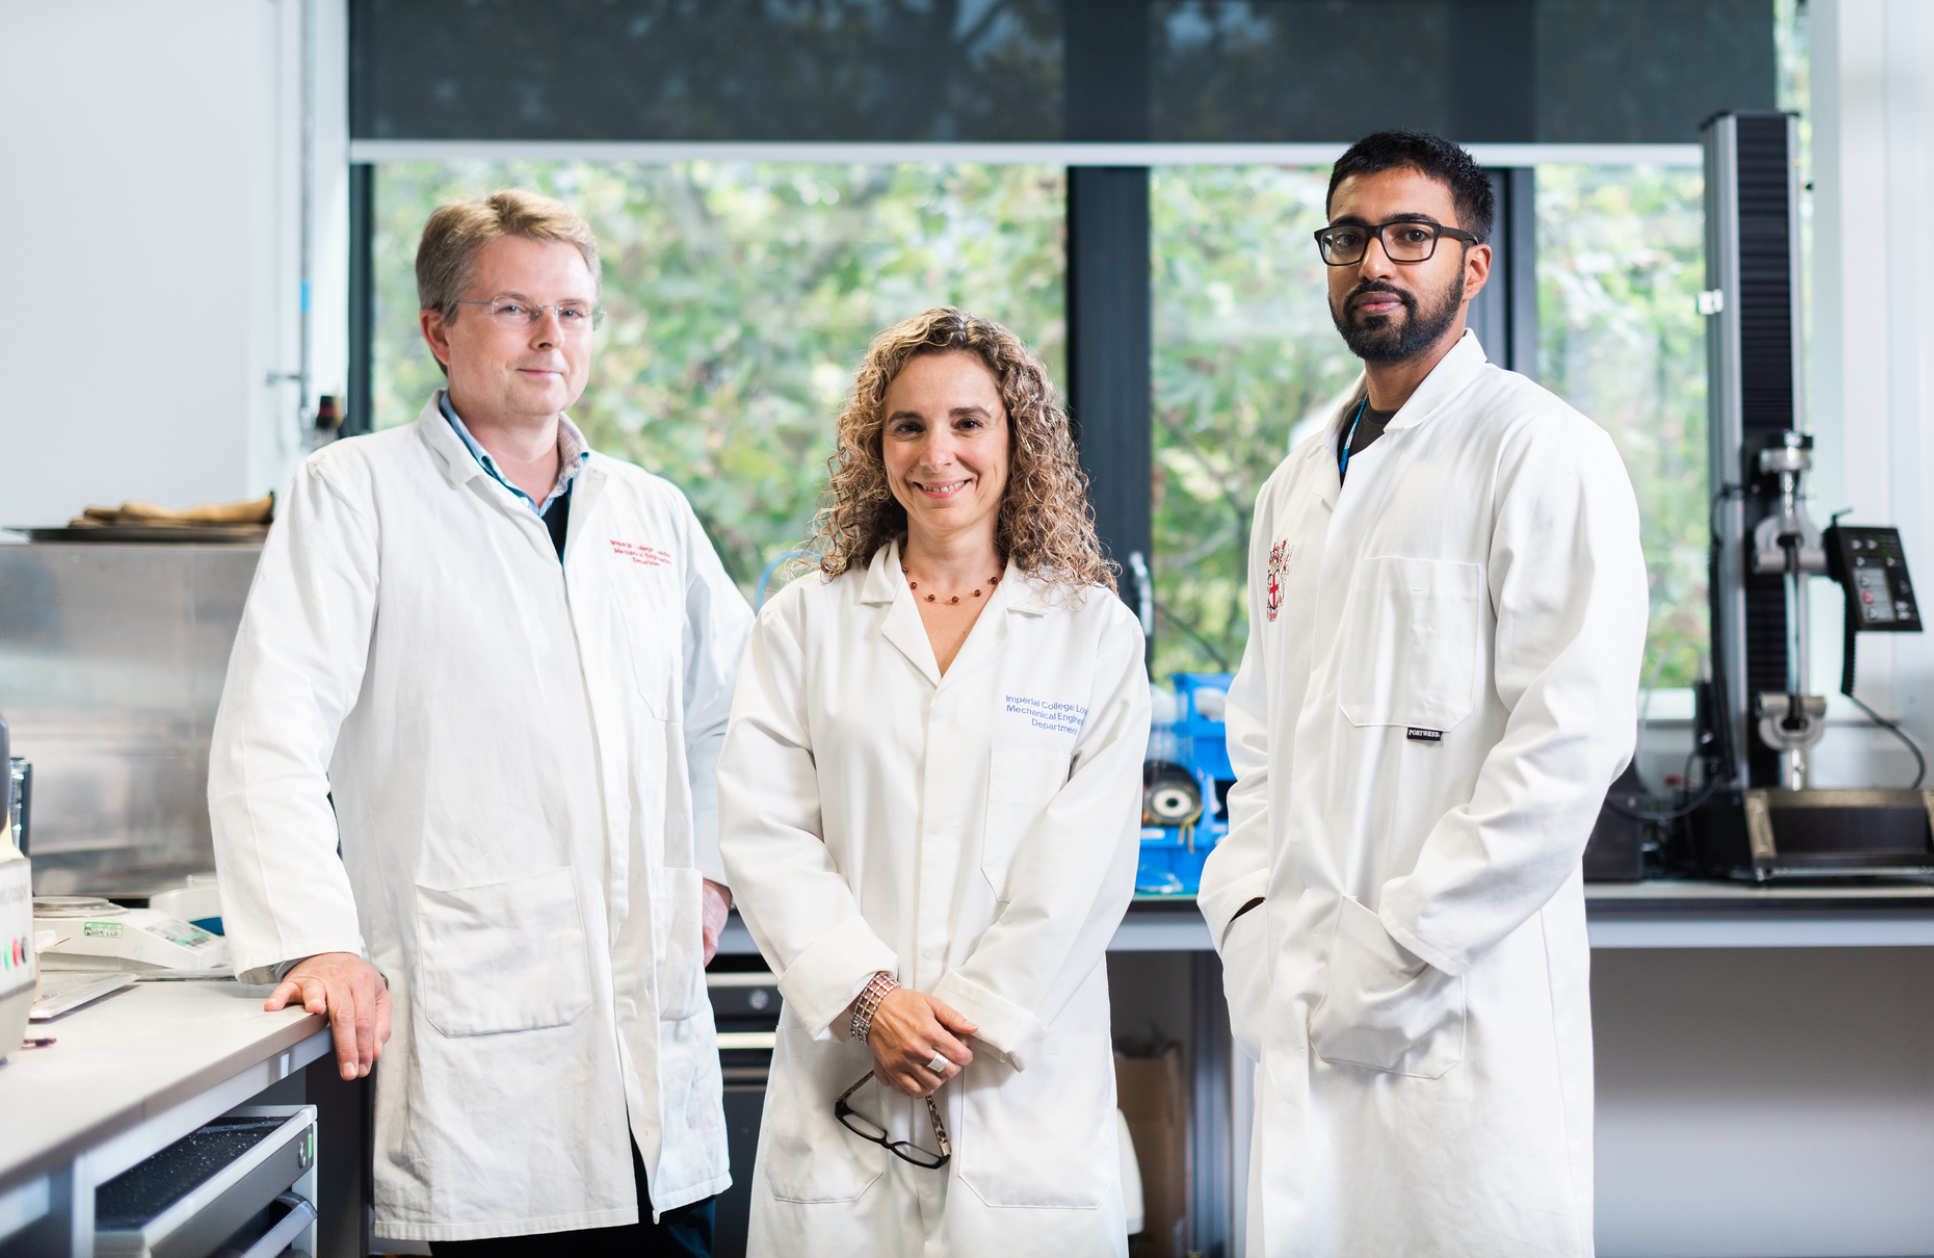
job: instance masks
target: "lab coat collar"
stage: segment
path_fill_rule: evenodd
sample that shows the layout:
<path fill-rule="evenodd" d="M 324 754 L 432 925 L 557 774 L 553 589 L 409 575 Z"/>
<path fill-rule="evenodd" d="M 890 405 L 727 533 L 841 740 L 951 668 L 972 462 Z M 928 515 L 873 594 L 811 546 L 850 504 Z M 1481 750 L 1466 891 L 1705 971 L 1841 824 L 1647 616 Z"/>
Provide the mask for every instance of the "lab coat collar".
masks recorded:
<path fill-rule="evenodd" d="M 895 602 L 905 582 L 901 579 L 899 553 L 897 542 L 890 542 L 875 552 L 864 577 L 860 597 L 862 604 L 889 604 Z"/>
<path fill-rule="evenodd" d="M 1459 339 L 1436 365 L 1387 423 L 1385 433 L 1403 430 L 1422 423 L 1458 394 L 1488 361 L 1472 329 L 1467 328 Z M 1327 431 L 1327 445 L 1333 452 L 1344 427 L 1367 394 L 1367 375 L 1360 374 L 1355 384 L 1332 415 Z"/>
<path fill-rule="evenodd" d="M 438 458 L 451 485 L 460 486 L 475 478 L 488 478 L 489 474 L 464 446 L 461 438 L 443 417 L 437 401 L 437 395 L 433 393 L 420 412 L 415 425 L 419 436 Z"/>
<path fill-rule="evenodd" d="M 1005 610 L 1017 614 L 1042 615 L 1048 610 L 1047 598 L 1051 583 L 1026 575 L 1010 557 L 1000 586 L 1006 597 Z"/>
<path fill-rule="evenodd" d="M 527 502 L 508 491 L 484 468 L 444 416 L 434 393 L 414 424 L 418 435 L 438 458 L 448 484 L 460 489 L 474 481 L 485 481 L 484 498 L 506 514 L 535 527 L 522 530 L 527 541 L 544 553 L 555 556 L 554 545 L 541 517 L 531 510 Z M 577 549 L 572 540 L 582 531 L 603 491 L 608 475 L 603 456 L 590 451 L 574 481 L 564 560 L 567 570 L 573 566 L 568 560 Z"/>
<path fill-rule="evenodd" d="M 861 602 L 887 606 L 880 632 L 932 686 L 939 687 L 941 674 L 912 595 L 902 576 L 897 542 L 890 542 L 875 552 L 865 576 L 861 594 Z"/>
<path fill-rule="evenodd" d="M 420 412 L 415 424 L 418 434 L 438 458 L 451 485 L 460 486 L 479 478 L 498 483 L 471 452 L 461 437 L 444 416 L 438 402 L 438 394 L 434 392 Z M 599 466 L 599 457 L 587 447 L 583 448 L 582 469 L 579 475 L 580 484 L 592 474 L 602 479 L 605 470 Z M 506 499 L 522 507 L 523 503 L 505 490 Z M 574 493 L 573 512 L 577 511 L 581 504 Z"/>
<path fill-rule="evenodd" d="M 902 575 L 899 545 L 895 539 L 876 551 L 865 575 L 859 597 L 863 604 L 891 604 L 899 601 L 903 593 L 910 608 L 914 601 Z M 1048 583 L 1027 576 L 1010 557 L 995 595 L 1004 595 L 1001 601 L 1005 611 L 1039 615 L 1046 612 Z M 990 595 L 990 607 L 995 600 Z"/>
<path fill-rule="evenodd" d="M 1487 358 L 1473 330 L 1467 328 L 1460 339 L 1435 366 L 1386 426 L 1385 433 L 1407 429 L 1427 420 L 1460 394 L 1486 363 Z"/>
<path fill-rule="evenodd" d="M 859 594 L 861 603 L 888 606 L 881 633 L 935 688 L 943 680 L 913 594 L 902 574 L 900 549 L 896 540 L 880 548 L 871 560 Z M 971 672 L 994 642 L 1004 636 L 997 618 L 1009 611 L 1037 615 L 1047 610 L 1042 584 L 1025 576 L 1010 559 L 1000 582 L 988 596 L 988 603 L 947 672 L 948 678 Z"/>
<path fill-rule="evenodd" d="M 1488 361 L 1472 329 L 1467 328 L 1456 344 L 1447 352 L 1385 426 L 1385 435 L 1422 424 L 1458 396 Z M 1322 441 L 1306 446 L 1304 457 L 1321 460 L 1328 473 L 1316 483 L 1324 505 L 1334 507 L 1340 494 L 1341 482 L 1336 453 L 1341 433 L 1367 395 L 1367 377 L 1361 373 L 1324 428 Z"/>

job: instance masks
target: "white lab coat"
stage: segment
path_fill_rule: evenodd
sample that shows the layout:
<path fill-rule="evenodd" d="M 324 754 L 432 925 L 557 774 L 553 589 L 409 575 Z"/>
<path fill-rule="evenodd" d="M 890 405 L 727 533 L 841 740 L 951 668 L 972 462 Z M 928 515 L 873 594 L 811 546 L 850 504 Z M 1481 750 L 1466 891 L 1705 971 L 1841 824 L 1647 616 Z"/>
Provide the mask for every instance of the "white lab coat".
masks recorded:
<path fill-rule="evenodd" d="M 1592 1046 L 1580 856 L 1608 786 L 1632 752 L 1648 594 L 1634 497 L 1616 449 L 1602 430 L 1527 379 L 1491 366 L 1468 332 L 1426 378 L 1377 442 L 1352 457 L 1340 494 L 1335 440 L 1362 387 L 1328 427 L 1294 449 L 1259 493 L 1249 560 L 1250 641 L 1228 700 L 1231 830 L 1205 867 L 1199 903 L 1222 952 L 1237 1038 L 1260 1057 L 1249 1195 L 1248 1252 L 1254 1256 L 1561 1258 L 1592 1253 Z M 1265 905 L 1231 922 L 1253 896 Z"/>
<path fill-rule="evenodd" d="M 941 675 L 892 545 L 834 582 L 810 573 L 763 608 L 747 652 L 720 767 L 721 847 L 742 916 L 777 977 L 784 1000 L 754 1169 L 748 1253 L 754 1258 L 832 1255 L 1076 1258 L 1125 1253 L 1105 950 L 1132 896 L 1149 700 L 1139 624 L 1106 590 L 1057 590 L 1028 580 L 1011 564 L 946 675 Z M 834 1098 L 871 1068 L 870 1048 L 848 1037 L 844 1010 L 871 973 L 882 970 L 946 1002 L 978 1024 L 974 1061 L 936 1095 L 955 1150 L 945 1170 L 918 1169 L 848 1132 L 833 1117 Z M 926 1149 L 934 1145 L 925 1105 L 873 1082 L 851 1104 Z"/>
<path fill-rule="evenodd" d="M 542 520 L 481 468 L 432 401 L 413 425 L 337 443 L 306 459 L 267 539 L 235 644 L 211 748 L 209 799 L 228 939 L 239 976 L 265 982 L 276 963 L 334 949 L 364 954 L 389 980 L 394 1034 L 375 1072 L 374 1201 L 378 1235 L 439 1241 L 629 1224 L 638 1213 L 627 1131 L 638 1140 L 657 1213 L 707 1197 L 729 1186 L 721 1077 L 701 964 L 700 877 L 724 878 L 715 853 L 714 766 L 750 615 L 683 497 L 665 480 L 594 453 L 577 476 L 562 564 Z"/>

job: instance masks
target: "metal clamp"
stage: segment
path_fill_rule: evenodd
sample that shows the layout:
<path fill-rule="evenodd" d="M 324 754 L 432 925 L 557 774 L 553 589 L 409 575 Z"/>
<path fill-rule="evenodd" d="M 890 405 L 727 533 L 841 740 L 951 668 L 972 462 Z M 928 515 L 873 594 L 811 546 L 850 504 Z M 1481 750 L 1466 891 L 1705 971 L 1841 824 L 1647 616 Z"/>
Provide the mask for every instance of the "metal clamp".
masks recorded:
<path fill-rule="evenodd" d="M 1825 733 L 1826 697 L 1817 695 L 1804 695 L 1796 729 L 1790 728 L 1787 723 L 1791 716 L 1791 696 L 1783 692 L 1761 692 L 1758 698 L 1758 732 L 1766 745 L 1776 750 L 1805 749 L 1819 742 Z"/>

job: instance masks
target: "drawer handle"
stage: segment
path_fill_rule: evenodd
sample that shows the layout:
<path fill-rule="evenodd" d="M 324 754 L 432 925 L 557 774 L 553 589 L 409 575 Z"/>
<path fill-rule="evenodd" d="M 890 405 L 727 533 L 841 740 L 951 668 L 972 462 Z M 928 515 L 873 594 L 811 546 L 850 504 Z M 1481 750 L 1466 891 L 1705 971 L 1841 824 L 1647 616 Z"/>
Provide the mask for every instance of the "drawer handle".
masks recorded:
<path fill-rule="evenodd" d="M 283 1194 L 276 1199 L 291 1208 L 289 1212 L 243 1253 L 242 1258 L 273 1258 L 283 1252 L 305 1231 L 314 1223 L 318 1214 L 312 1204 L 306 1200 L 289 1194 Z"/>

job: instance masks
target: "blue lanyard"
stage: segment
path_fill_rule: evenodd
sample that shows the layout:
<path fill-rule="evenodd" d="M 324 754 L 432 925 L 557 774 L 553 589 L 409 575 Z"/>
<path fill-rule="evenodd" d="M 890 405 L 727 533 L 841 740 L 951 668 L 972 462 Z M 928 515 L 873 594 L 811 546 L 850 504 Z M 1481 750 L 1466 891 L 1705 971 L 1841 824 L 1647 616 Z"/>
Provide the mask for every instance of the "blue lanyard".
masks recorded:
<path fill-rule="evenodd" d="M 1367 402 L 1367 392 L 1365 397 L 1359 404 L 1342 444 L 1338 462 L 1340 481 L 1346 475 L 1352 444 Z"/>

